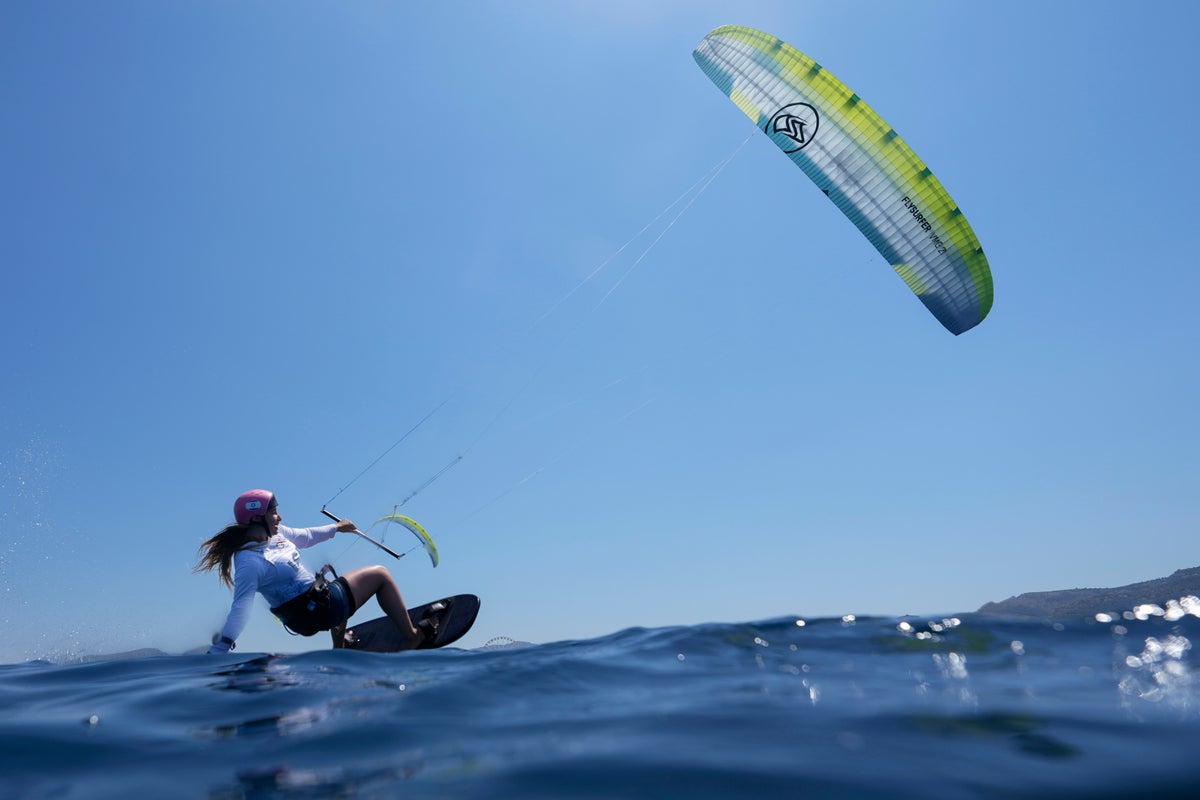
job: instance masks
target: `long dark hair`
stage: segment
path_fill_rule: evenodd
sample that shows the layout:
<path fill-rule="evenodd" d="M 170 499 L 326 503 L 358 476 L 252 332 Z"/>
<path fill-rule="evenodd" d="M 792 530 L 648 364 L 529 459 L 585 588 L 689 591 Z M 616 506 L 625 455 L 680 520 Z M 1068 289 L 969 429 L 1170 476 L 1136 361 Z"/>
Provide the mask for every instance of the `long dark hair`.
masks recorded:
<path fill-rule="evenodd" d="M 246 544 L 252 525 L 234 524 L 228 526 L 201 544 L 199 551 L 199 560 L 192 572 L 200 572 L 217 570 L 220 581 L 230 588 L 234 587 L 232 564 L 234 554 Z"/>

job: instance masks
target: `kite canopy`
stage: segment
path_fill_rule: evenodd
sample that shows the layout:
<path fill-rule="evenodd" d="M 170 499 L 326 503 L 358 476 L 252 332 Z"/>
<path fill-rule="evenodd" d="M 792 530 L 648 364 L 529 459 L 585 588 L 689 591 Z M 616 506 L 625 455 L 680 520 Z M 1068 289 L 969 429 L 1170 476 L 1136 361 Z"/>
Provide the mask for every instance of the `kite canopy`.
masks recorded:
<path fill-rule="evenodd" d="M 802 170 L 859 229 L 938 320 L 956 336 L 985 319 L 993 302 L 992 278 L 986 257 L 964 216 L 937 179 L 898 134 L 856 94 L 810 58 L 774 36 L 746 27 L 724 26 L 711 31 L 692 53 L 702 70 Z"/>
<path fill-rule="evenodd" d="M 434 542 L 421 525 L 410 518 L 399 514 L 388 514 L 375 521 L 372 528 L 381 523 L 391 522 L 398 524 L 412 532 L 418 539 L 422 547 L 430 557 L 433 567 L 438 567 L 438 553 Z"/>

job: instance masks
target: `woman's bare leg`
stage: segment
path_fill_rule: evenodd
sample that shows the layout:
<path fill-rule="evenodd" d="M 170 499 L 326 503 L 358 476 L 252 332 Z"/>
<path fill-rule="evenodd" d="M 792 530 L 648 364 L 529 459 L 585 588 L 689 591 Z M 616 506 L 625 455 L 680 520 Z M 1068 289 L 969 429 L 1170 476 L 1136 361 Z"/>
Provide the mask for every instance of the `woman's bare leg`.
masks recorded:
<path fill-rule="evenodd" d="M 413 625 L 406 606 L 394 580 L 386 568 L 378 565 L 356 569 L 342 575 L 349 586 L 357 607 L 361 606 L 374 595 L 381 608 L 394 623 L 412 648 L 416 646 L 424 639 L 421 632 Z"/>

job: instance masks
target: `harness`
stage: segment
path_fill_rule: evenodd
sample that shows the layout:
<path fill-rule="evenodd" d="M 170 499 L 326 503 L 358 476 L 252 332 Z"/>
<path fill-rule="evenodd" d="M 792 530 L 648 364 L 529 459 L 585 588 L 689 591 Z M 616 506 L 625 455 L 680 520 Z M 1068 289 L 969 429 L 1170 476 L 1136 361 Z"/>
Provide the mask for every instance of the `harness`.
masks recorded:
<path fill-rule="evenodd" d="M 333 575 L 333 580 L 339 579 L 331 566 L 326 565 L 317 573 L 313 584 L 308 590 L 294 598 L 270 610 L 290 633 L 305 636 L 311 636 L 321 631 L 330 630 L 334 625 L 331 621 L 330 580 L 326 578 L 326 570 Z"/>

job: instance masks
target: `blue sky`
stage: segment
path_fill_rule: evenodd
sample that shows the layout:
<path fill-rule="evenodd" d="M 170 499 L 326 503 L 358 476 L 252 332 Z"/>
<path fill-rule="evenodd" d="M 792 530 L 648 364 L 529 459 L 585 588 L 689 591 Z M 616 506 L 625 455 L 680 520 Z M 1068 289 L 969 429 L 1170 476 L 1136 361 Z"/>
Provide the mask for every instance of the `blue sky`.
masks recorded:
<path fill-rule="evenodd" d="M 6 390 L 0 396 L 0 571 L 5 661 L 152 646 L 176 652 L 205 642 L 222 622 L 230 597 L 212 575 L 191 575 L 197 544 L 231 520 L 231 501 L 244 488 L 273 488 L 287 524 L 319 525 L 322 502 L 365 526 L 463 456 L 402 508 L 438 541 L 442 564 L 435 570 L 417 553 L 398 562 L 347 536 L 307 554 L 310 566 L 389 563 L 409 602 L 476 592 L 484 607 L 467 647 L 501 635 L 537 642 L 596 636 L 626 628 L 775 617 L 959 612 L 1024 591 L 1131 583 L 1195 565 L 1199 517 L 1195 198 L 1195 4 L 874 2 L 172 3 L 147 2 L 8 2 L 0 10 L 3 313 L 0 324 Z M 990 259 L 997 297 L 989 319 L 959 338 L 946 332 L 835 208 L 712 86 L 690 54 L 707 31 L 727 22 L 765 29 L 813 57 L 870 102 L 928 164 L 964 210 Z M 290 652 L 325 643 L 287 637 L 260 602 L 241 648 Z M 671 204 L 737 152 L 703 192 Z M 428 420 L 360 478 L 355 477 L 435 408 Z"/>

